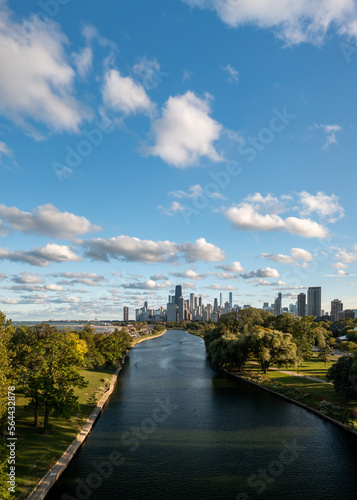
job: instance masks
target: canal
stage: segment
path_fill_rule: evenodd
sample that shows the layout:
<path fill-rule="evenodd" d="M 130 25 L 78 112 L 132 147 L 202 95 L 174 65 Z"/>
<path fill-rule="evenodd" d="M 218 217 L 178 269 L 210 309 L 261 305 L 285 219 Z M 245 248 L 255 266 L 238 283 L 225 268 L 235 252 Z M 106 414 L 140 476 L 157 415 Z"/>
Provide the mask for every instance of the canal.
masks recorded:
<path fill-rule="evenodd" d="M 139 500 L 203 499 L 241 500 L 256 499 L 279 500 L 357 499 L 357 439 L 351 434 L 310 412 L 244 382 L 232 380 L 212 369 L 206 355 L 202 339 L 178 330 L 170 330 L 162 337 L 141 343 L 131 350 L 112 396 L 87 441 L 48 495 L 47 500 Z"/>

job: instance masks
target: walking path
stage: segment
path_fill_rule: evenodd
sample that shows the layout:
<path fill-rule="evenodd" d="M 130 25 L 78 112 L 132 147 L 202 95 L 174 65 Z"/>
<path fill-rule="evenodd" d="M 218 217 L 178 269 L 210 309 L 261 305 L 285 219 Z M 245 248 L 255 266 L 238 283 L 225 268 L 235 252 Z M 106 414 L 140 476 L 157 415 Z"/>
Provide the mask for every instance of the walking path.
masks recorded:
<path fill-rule="evenodd" d="M 289 375 L 305 378 L 309 380 L 327 384 L 332 385 L 334 384 L 331 382 L 327 382 L 326 380 L 309 376 L 308 375 L 300 374 L 296 372 L 288 371 L 273 367 L 269 367 L 269 370 L 279 371 L 280 372 Z M 255 365 L 259 365 L 259 362 L 249 361 L 250 363 Z"/>

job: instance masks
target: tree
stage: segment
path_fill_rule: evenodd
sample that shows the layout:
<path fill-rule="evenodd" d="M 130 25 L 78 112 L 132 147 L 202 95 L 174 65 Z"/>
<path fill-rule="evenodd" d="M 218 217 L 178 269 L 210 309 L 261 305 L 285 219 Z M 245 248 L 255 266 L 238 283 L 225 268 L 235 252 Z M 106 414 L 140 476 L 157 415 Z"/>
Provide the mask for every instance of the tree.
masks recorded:
<path fill-rule="evenodd" d="M 108 335 L 103 335 L 100 339 L 97 345 L 100 352 L 105 360 L 106 366 L 117 364 L 121 361 L 123 353 L 130 347 L 131 343 L 131 338 L 129 334 L 125 331 L 121 330 L 115 330 L 112 334 Z"/>
<path fill-rule="evenodd" d="M 341 352 L 352 353 L 357 353 L 357 344 L 356 342 L 348 341 L 342 341 L 341 343 L 340 341 L 339 349 Z"/>
<path fill-rule="evenodd" d="M 303 359 L 309 359 L 312 355 L 312 348 L 315 343 L 316 333 L 316 329 L 318 325 L 315 321 L 315 316 L 306 316 L 301 318 L 296 322 L 293 333 L 294 342 L 296 343 L 298 356 Z"/>
<path fill-rule="evenodd" d="M 327 343 L 329 332 L 326 331 L 326 330 L 318 328 L 316 331 L 317 333 L 317 339 L 319 351 L 318 357 L 324 361 L 326 367 L 327 362 L 331 360 L 330 359 L 333 353 L 333 348 Z"/>
<path fill-rule="evenodd" d="M 26 363 L 21 370 L 22 379 L 24 384 L 24 395 L 30 398 L 29 408 L 34 412 L 34 425 L 38 426 L 38 417 L 40 408 L 45 407 L 44 428 L 48 428 L 51 414 L 68 418 L 79 409 L 78 399 L 74 394 L 73 387 L 84 388 L 87 384 L 83 377 L 79 375 L 77 368 L 81 365 L 82 358 L 75 341 L 64 336 L 56 333 L 38 341 L 32 347 L 26 359 Z"/>
<path fill-rule="evenodd" d="M 357 355 L 352 356 L 343 356 L 339 358 L 337 362 L 332 365 L 327 372 L 326 380 L 333 382 L 335 390 L 343 393 L 346 397 L 352 396 L 356 396 L 357 390 Z"/>
<path fill-rule="evenodd" d="M 2 434 L 6 428 L 7 404 L 8 386 L 12 385 L 9 380 L 8 377 L 10 373 L 10 368 L 9 363 L 8 352 L 4 341 L 0 336 L 0 430 Z"/>
<path fill-rule="evenodd" d="M 258 360 L 264 373 L 266 373 L 270 365 L 274 363 L 280 366 L 288 366 L 296 363 L 297 359 L 297 348 L 294 342 L 291 334 L 280 332 L 266 328 L 254 327 L 250 334 L 250 346 L 255 356 Z"/>

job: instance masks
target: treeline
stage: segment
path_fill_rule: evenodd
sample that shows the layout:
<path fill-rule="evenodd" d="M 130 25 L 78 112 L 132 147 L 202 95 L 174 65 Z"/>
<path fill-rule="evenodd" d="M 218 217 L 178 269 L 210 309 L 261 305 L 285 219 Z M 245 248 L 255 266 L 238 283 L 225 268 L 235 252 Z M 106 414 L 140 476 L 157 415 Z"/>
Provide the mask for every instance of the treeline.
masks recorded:
<path fill-rule="evenodd" d="M 34 419 L 34 426 L 39 426 L 39 412 L 44 411 L 44 419 L 43 426 L 46 430 L 50 424 L 50 415 L 68 418 L 79 411 L 78 399 L 75 395 L 74 389 L 86 387 L 87 383 L 84 378 L 79 372 L 79 368 L 89 368 L 116 365 L 122 360 L 123 354 L 131 346 L 131 338 L 126 330 L 116 330 L 110 334 L 97 333 L 89 326 L 80 331 L 75 332 L 58 332 L 55 327 L 48 324 L 40 324 L 32 327 L 26 326 L 19 326 L 15 328 L 10 320 L 6 320 L 5 315 L 0 312 L 0 430 L 3 434 L 6 430 L 7 386 L 16 386 L 21 387 L 22 393 L 29 401 L 27 409 L 32 412 Z"/>
<path fill-rule="evenodd" d="M 241 371 L 248 359 L 255 359 L 260 365 L 262 370 L 265 374 L 272 363 L 279 367 L 300 366 L 304 360 L 310 359 L 313 353 L 312 348 L 317 344 L 319 351 L 318 356 L 326 363 L 330 360 L 336 340 L 332 336 L 329 322 L 317 322 L 314 316 L 298 318 L 286 313 L 276 317 L 270 313 L 259 309 L 247 308 L 235 313 L 230 313 L 222 316 L 214 328 L 207 328 L 204 337 L 206 349 L 214 367 L 219 369 L 229 364 Z M 357 387 L 357 354 L 353 354 L 357 344 L 357 335 L 352 329 L 355 323 L 351 322 L 346 325 L 349 347 L 349 355 L 342 358 L 328 370 L 328 379 L 334 382 L 335 388 L 349 394 Z"/>

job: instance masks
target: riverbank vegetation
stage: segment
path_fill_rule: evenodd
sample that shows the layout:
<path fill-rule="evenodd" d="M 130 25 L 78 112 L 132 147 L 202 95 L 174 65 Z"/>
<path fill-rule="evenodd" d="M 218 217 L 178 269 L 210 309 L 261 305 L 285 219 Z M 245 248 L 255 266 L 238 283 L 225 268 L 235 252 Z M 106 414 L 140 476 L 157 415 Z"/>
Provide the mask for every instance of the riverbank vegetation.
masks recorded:
<path fill-rule="evenodd" d="M 108 388 L 112 377 L 127 350 L 135 343 L 125 327 L 110 334 L 97 333 L 90 325 L 77 332 L 65 331 L 59 332 L 49 324 L 15 327 L 0 311 L 0 499 L 7 499 L 6 474 L 8 470 L 6 462 L 5 446 L 7 434 L 7 391 L 9 386 L 16 386 L 16 416 L 17 460 L 16 469 L 18 498 L 25 498 L 35 486 L 37 481 L 52 467 L 75 438 L 99 400 Z M 151 337 L 165 330 L 164 325 L 157 325 L 148 336 L 146 323 L 139 331 L 144 334 L 135 339 Z"/>
<path fill-rule="evenodd" d="M 214 328 L 207 329 L 204 335 L 205 347 L 215 369 L 226 369 L 242 377 L 256 382 L 316 409 L 352 427 L 357 429 L 357 355 L 350 348 L 347 355 L 335 360 L 332 347 L 335 343 L 329 322 L 316 322 L 315 317 L 296 318 L 286 313 L 276 317 L 265 311 L 252 308 L 248 308 L 235 313 L 227 314 L 221 317 Z M 351 329 L 352 323 L 349 327 L 349 342 L 357 344 L 357 340 Z M 300 374 L 326 380 L 326 384 L 316 380 L 309 380 L 298 375 Z M 291 370 L 301 373 L 289 374 L 269 369 L 273 367 L 279 370 Z M 313 352 L 314 346 L 318 346 L 318 352 Z"/>

